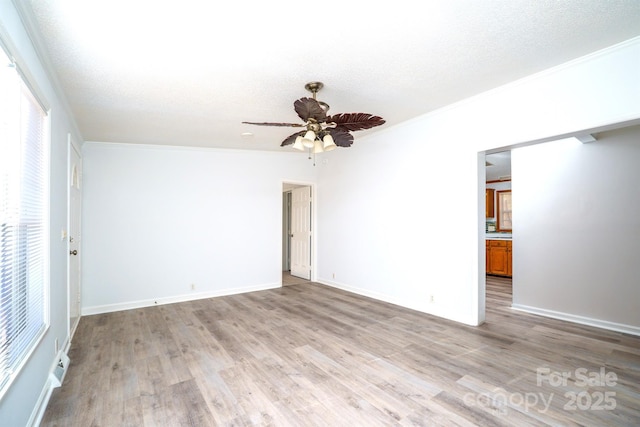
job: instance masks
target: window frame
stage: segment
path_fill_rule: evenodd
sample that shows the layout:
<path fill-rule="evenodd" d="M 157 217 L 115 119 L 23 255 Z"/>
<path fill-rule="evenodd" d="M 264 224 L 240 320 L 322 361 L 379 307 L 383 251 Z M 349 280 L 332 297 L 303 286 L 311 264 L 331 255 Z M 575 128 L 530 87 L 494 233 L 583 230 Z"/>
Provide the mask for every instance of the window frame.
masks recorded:
<path fill-rule="evenodd" d="M 36 223 L 38 236 L 35 240 L 37 246 L 37 264 L 34 268 L 27 262 L 29 258 L 20 258 L 13 263 L 19 265 L 17 275 L 24 274 L 24 288 L 22 294 L 18 288 L 22 285 L 15 278 L 15 273 L 9 280 L 8 292 L 13 295 L 4 300 L 0 292 L 0 303 L 7 302 L 12 305 L 6 311 L 18 309 L 20 304 L 24 304 L 27 313 L 37 312 L 36 321 L 21 325 L 16 337 L 24 333 L 28 334 L 25 339 L 19 340 L 14 338 L 15 348 L 11 350 L 5 336 L 12 331 L 6 327 L 16 320 L 0 317 L 0 328 L 6 328 L 0 335 L 5 337 L 0 345 L 7 345 L 7 349 L 0 348 L 0 372 L 0 402 L 43 340 L 50 326 L 50 228 L 51 212 L 50 205 L 51 193 L 50 189 L 51 151 L 51 118 L 50 109 L 44 99 L 26 68 L 21 66 L 22 61 L 14 59 L 3 40 L 0 40 L 0 66 L 4 68 L 1 78 L 6 80 L 8 90 L 20 92 L 16 97 L 7 100 L 8 106 L 18 109 L 17 118 L 9 118 L 6 125 L 6 135 L 9 142 L 13 136 L 20 140 L 7 143 L 19 146 L 18 150 L 22 150 L 27 140 L 24 116 L 35 113 L 38 121 L 37 168 L 28 171 L 38 170 L 37 184 L 39 196 L 37 206 L 40 210 Z M 35 298 L 35 304 L 29 305 L 28 292 L 33 290 L 28 277 L 33 270 L 38 271 L 38 290 L 40 298 Z M 20 241 L 24 238 L 20 229 L 29 221 L 23 219 L 20 213 L 14 225 L 18 230 L 11 233 L 17 237 L 12 240 Z M 33 253 L 28 247 L 16 250 L 21 244 L 13 242 L 8 242 L 13 246 L 7 251 Z M 18 173 L 21 189 L 26 180 L 22 174 Z M 12 125 L 21 126 L 14 135 L 11 129 Z M 25 102 L 29 103 L 25 108 L 31 111 L 25 113 L 22 106 Z M 25 318 L 30 319 L 32 315 L 26 314 Z M 21 201 L 16 206 L 24 206 Z M 13 68 L 13 73 L 6 69 Z M 0 315 L 3 313 L 0 305 Z M 18 122 L 12 124 L 11 120 Z M 11 170 L 6 175 L 11 175 Z"/>
<path fill-rule="evenodd" d="M 496 191 L 497 203 L 497 231 L 502 232 L 512 232 L 512 212 L 511 189 L 506 190 L 502 190 Z"/>

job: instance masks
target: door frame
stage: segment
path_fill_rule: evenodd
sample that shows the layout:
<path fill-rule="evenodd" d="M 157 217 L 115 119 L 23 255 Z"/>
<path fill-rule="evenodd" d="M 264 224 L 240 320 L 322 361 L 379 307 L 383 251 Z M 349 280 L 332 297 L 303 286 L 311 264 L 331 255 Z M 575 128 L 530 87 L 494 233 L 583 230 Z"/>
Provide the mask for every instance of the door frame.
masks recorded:
<path fill-rule="evenodd" d="M 282 207 L 283 211 L 282 232 L 282 271 L 290 271 L 291 265 L 290 256 L 291 258 L 291 244 L 290 240 L 291 220 L 291 198 L 292 200 L 291 190 L 283 190 L 283 194 Z"/>
<path fill-rule="evenodd" d="M 302 187 L 310 187 L 311 191 L 311 237 L 310 241 L 311 267 L 310 281 L 316 281 L 317 277 L 317 241 L 316 236 L 318 231 L 317 220 L 317 214 L 318 202 L 317 189 L 315 184 L 307 181 L 291 180 L 284 179 L 281 183 L 281 200 L 286 192 L 290 192 L 293 188 Z M 282 268 L 285 264 L 290 267 L 290 260 L 286 261 L 283 256 L 290 256 L 290 251 L 285 251 L 285 239 L 289 237 L 285 226 L 285 219 L 290 213 L 286 212 L 287 207 L 282 203 L 281 231 L 282 241 L 282 256 L 279 268 L 282 272 Z"/>
<path fill-rule="evenodd" d="M 583 129 L 578 129 L 571 132 L 510 144 L 477 152 L 477 203 L 478 207 L 477 214 L 477 249 L 476 266 L 477 278 L 472 306 L 473 311 L 472 315 L 477 326 L 484 323 L 486 316 L 486 273 L 485 220 L 485 210 L 486 170 L 485 155 L 518 148 L 560 140 L 573 137 L 584 143 L 589 142 L 589 138 L 581 141 L 580 136 L 590 136 L 597 133 L 623 128 L 640 124 L 640 116 L 624 120 L 617 120 L 594 127 Z M 517 279 L 514 273 L 512 279 L 512 301 L 513 293 L 517 286 Z"/>
<path fill-rule="evenodd" d="M 78 155 L 79 163 L 82 164 L 82 152 L 75 142 L 76 140 L 69 132 L 67 147 L 67 227 L 66 235 L 67 253 L 67 331 L 68 335 L 65 345 L 70 346 L 71 341 L 80 319 L 82 316 L 81 297 L 82 293 L 81 255 L 82 251 L 80 250 L 78 254 L 78 281 L 78 319 L 73 326 L 71 323 L 71 292 L 72 288 L 71 283 L 71 259 L 69 253 L 71 249 L 71 243 L 70 239 L 72 230 L 72 216 L 73 218 L 71 189 L 72 181 L 72 150 Z M 80 203 L 82 199 L 82 169 L 80 168 L 78 175 L 80 199 Z M 80 205 L 79 224 L 79 230 L 81 230 L 82 218 L 82 210 Z M 80 236 L 78 243 L 78 249 L 81 249 L 82 241 Z"/>

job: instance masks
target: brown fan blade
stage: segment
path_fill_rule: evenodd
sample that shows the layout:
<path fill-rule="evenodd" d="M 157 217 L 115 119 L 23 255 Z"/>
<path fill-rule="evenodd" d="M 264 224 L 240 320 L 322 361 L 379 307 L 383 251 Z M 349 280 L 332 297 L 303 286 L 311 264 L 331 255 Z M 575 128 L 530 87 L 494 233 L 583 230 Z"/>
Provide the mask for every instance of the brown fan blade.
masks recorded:
<path fill-rule="evenodd" d="M 262 122 L 241 122 L 244 124 L 256 125 L 261 126 L 269 126 L 288 127 L 304 127 L 307 125 L 303 124 L 283 123 Z"/>
<path fill-rule="evenodd" d="M 347 130 L 339 128 L 327 128 L 326 130 L 330 133 L 336 145 L 342 147 L 349 147 L 353 144 L 354 138 Z"/>
<path fill-rule="evenodd" d="M 281 143 L 281 147 L 282 147 L 293 144 L 294 143 L 297 136 L 302 136 L 305 134 L 306 130 L 304 131 L 298 132 L 293 134 L 288 137 Z"/>
<path fill-rule="evenodd" d="M 366 113 L 341 113 L 326 118 L 327 123 L 336 123 L 337 127 L 345 129 L 349 131 L 355 131 L 367 129 L 384 124 L 386 122 L 381 117 Z"/>
<path fill-rule="evenodd" d="M 296 112 L 301 119 L 306 122 L 310 119 L 314 119 L 317 123 L 322 123 L 326 121 L 326 113 L 319 103 L 319 102 L 312 98 L 305 98 L 307 97 L 294 101 L 294 108 Z"/>

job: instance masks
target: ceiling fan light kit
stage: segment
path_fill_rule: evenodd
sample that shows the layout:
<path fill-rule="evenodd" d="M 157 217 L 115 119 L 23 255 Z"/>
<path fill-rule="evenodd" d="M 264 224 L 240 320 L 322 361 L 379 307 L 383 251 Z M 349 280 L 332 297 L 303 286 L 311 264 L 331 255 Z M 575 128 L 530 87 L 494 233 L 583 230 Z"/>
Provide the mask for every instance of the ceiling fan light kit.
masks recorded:
<path fill-rule="evenodd" d="M 324 85 L 320 82 L 310 82 L 305 85 L 305 89 L 312 93 L 312 98 L 305 97 L 294 101 L 294 108 L 299 117 L 305 122 L 305 124 L 261 122 L 244 122 L 242 123 L 263 126 L 296 127 L 301 127 L 305 129 L 295 133 L 286 138 L 280 145 L 284 147 L 290 145 L 297 150 L 304 151 L 305 149 L 314 154 L 332 150 L 339 146 L 345 148 L 350 147 L 353 143 L 354 138 L 351 132 L 379 126 L 386 122 L 381 117 L 366 113 L 344 113 L 328 116 L 329 104 L 316 100 L 316 94 Z"/>
<path fill-rule="evenodd" d="M 328 132 L 323 138 L 323 147 L 324 151 L 330 151 L 336 148 L 337 147 L 332 137 Z"/>
<path fill-rule="evenodd" d="M 302 145 L 307 148 L 311 148 L 315 146 L 314 142 L 316 139 L 316 135 L 314 131 L 312 130 L 308 130 L 304 136 L 302 140 Z"/>

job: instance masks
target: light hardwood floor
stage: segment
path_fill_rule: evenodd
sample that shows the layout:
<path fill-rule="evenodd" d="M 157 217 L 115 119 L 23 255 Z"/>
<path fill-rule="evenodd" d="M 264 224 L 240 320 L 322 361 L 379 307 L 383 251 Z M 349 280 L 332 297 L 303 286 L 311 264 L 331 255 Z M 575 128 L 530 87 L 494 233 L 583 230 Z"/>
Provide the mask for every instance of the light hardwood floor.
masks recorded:
<path fill-rule="evenodd" d="M 471 327 L 309 282 L 266 291 L 82 317 L 70 351 L 71 364 L 63 386 L 53 391 L 42 426 L 389 426 L 491 426 L 536 425 L 589 426 L 640 425 L 640 338 L 512 311 L 510 280 L 494 277 L 487 280 L 487 321 L 482 327 Z M 594 377 L 591 385 L 584 384 L 581 374 Z M 561 373 L 570 374 L 565 382 Z"/>
<path fill-rule="evenodd" d="M 283 286 L 287 286 L 303 284 L 308 283 L 309 281 L 305 279 L 299 277 L 293 276 L 290 272 L 286 271 L 285 270 L 282 274 L 282 282 Z"/>

